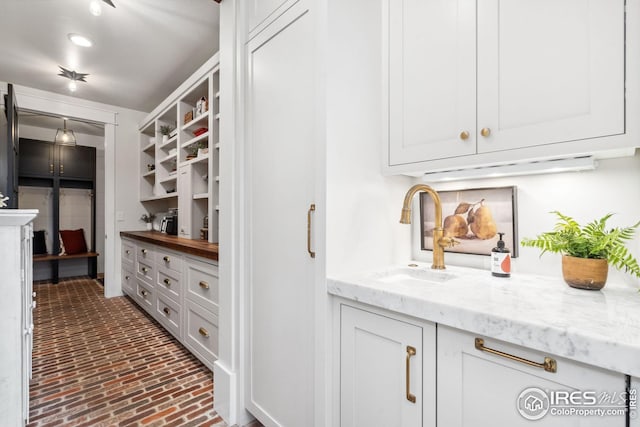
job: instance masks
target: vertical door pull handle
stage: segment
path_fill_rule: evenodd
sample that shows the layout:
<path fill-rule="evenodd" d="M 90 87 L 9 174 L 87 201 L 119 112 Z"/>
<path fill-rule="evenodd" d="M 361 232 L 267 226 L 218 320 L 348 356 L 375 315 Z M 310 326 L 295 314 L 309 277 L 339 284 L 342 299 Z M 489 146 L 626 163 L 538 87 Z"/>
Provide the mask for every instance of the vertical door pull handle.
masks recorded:
<path fill-rule="evenodd" d="M 315 204 L 311 204 L 308 211 L 307 218 L 307 250 L 311 258 L 315 258 L 315 252 L 311 250 L 311 234 L 312 212 L 314 212 L 316 208 Z"/>
<path fill-rule="evenodd" d="M 416 355 L 416 349 L 411 346 L 407 346 L 406 349 L 406 399 L 411 402 L 416 404 L 416 396 L 411 393 L 410 380 L 410 361 L 412 357 Z"/>

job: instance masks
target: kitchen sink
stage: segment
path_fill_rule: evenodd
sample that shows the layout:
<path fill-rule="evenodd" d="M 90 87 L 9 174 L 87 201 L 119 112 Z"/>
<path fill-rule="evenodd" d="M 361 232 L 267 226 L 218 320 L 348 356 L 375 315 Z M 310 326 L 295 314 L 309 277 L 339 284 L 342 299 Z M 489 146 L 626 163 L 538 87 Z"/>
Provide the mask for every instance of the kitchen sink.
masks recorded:
<path fill-rule="evenodd" d="M 371 279 L 383 283 L 403 285 L 417 285 L 422 286 L 430 284 L 441 284 L 460 277 L 459 275 L 445 270 L 436 270 L 425 267 L 395 267 L 372 275 Z"/>

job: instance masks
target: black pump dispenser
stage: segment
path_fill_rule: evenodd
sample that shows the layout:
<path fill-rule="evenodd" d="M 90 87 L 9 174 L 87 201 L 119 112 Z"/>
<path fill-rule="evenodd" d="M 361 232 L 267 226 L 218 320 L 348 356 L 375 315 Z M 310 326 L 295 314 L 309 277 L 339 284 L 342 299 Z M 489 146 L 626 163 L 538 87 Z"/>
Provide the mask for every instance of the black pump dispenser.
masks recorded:
<path fill-rule="evenodd" d="M 503 240 L 504 233 L 499 233 L 499 240 L 497 243 L 497 247 L 494 247 L 491 252 L 491 271 L 493 276 L 500 277 L 510 277 L 511 265 L 511 257 L 510 250 L 506 248 L 505 243 Z"/>

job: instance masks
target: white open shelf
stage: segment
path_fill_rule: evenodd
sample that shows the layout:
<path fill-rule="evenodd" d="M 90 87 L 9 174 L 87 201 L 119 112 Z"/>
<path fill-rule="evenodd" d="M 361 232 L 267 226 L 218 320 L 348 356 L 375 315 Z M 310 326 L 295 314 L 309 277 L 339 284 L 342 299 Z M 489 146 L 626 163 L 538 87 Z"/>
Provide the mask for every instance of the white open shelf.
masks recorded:
<path fill-rule="evenodd" d="M 185 148 L 196 143 L 201 141 L 207 139 L 209 135 L 208 131 L 191 139 L 187 141 L 181 145 L 181 148 Z"/>

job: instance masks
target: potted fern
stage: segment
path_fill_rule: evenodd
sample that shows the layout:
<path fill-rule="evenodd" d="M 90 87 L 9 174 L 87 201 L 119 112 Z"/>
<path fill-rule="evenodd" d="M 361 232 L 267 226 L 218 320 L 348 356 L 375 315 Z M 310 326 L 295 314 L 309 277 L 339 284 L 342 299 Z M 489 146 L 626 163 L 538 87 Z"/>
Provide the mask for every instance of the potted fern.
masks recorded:
<path fill-rule="evenodd" d="M 609 264 L 634 276 L 640 277 L 640 267 L 636 259 L 630 254 L 625 246 L 625 242 L 633 238 L 640 222 L 628 227 L 606 229 L 606 222 L 613 214 L 608 214 L 583 226 L 577 223 L 573 218 L 554 210 L 558 220 L 553 231 L 543 233 L 532 239 L 526 238 L 522 240 L 521 245 L 527 247 L 534 247 L 542 250 L 542 254 L 546 252 L 562 253 L 562 269 L 565 282 L 570 286 L 576 288 L 598 290 L 605 286 Z"/>

